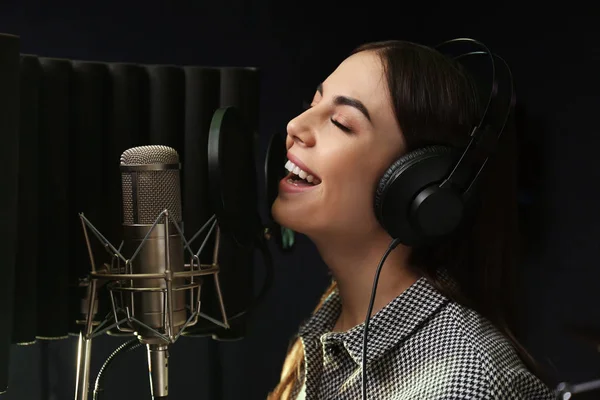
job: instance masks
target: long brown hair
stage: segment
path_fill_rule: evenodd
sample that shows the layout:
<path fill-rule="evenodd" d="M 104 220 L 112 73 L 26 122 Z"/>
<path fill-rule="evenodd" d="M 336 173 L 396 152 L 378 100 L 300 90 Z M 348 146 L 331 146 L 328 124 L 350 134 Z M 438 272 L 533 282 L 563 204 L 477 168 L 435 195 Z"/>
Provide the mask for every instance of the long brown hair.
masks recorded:
<path fill-rule="evenodd" d="M 412 248 L 409 264 L 423 275 L 440 292 L 455 301 L 474 310 L 487 319 L 510 340 L 521 359 L 536 374 L 538 369 L 534 361 L 513 335 L 512 279 L 518 253 L 518 233 L 516 187 L 516 157 L 514 131 L 508 130 L 503 135 L 500 146 L 489 161 L 480 182 L 479 195 L 468 220 L 458 232 L 442 244 Z M 462 146 L 480 115 L 479 101 L 475 84 L 461 66 L 433 49 L 404 41 L 385 41 L 363 45 L 352 52 L 373 51 L 380 55 L 384 68 L 395 114 L 402 131 L 408 151 L 432 144 Z M 302 342 L 297 338 L 291 346 L 285 361 L 279 384 L 268 396 L 268 400 L 289 399 L 293 388 L 298 384 L 304 357 Z M 335 288 L 334 281 L 317 306 L 317 311 Z M 441 267 L 453 279 L 449 280 L 439 274 Z"/>

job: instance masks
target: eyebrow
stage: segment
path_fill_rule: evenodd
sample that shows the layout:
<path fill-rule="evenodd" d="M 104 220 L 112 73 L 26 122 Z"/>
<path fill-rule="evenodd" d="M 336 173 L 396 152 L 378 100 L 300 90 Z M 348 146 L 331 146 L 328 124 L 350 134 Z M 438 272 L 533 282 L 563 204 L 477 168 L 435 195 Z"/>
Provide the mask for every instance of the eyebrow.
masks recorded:
<path fill-rule="evenodd" d="M 357 109 L 371 122 L 371 118 L 368 110 L 364 104 L 360 101 L 356 99 L 350 97 L 344 96 L 336 96 L 334 99 L 334 105 L 342 105 L 349 106 L 353 107 Z M 323 96 L 323 85 L 321 82 L 317 87 L 317 91 Z"/>

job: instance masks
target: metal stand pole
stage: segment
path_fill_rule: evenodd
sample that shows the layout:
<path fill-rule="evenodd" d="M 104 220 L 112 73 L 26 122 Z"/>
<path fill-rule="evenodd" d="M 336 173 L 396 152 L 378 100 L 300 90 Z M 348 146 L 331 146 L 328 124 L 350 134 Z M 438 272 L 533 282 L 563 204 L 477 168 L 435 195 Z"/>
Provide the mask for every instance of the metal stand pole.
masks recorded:
<path fill-rule="evenodd" d="M 89 393 L 90 371 L 91 358 L 92 340 L 91 336 L 93 329 L 93 319 L 96 313 L 97 283 L 97 279 L 92 279 L 88 287 L 88 297 L 87 302 L 88 306 L 86 316 L 86 324 L 84 330 L 80 333 L 78 343 L 77 370 L 75 396 L 75 400 L 87 400 Z"/>
<path fill-rule="evenodd" d="M 89 392 L 89 380 L 91 356 L 91 339 L 87 339 L 81 332 L 78 341 L 77 371 L 76 383 L 75 398 L 77 400 L 87 400 Z"/>

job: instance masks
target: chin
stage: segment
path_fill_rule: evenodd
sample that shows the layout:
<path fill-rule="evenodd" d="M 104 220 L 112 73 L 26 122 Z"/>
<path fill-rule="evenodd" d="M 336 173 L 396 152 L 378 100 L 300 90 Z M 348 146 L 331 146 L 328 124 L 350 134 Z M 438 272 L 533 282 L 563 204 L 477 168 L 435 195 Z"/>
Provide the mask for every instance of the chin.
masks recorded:
<path fill-rule="evenodd" d="M 297 233 L 305 236 L 314 241 L 319 238 L 329 237 L 339 235 L 340 232 L 346 232 L 353 227 L 341 227 L 332 222 L 338 218 L 332 218 L 332 212 L 316 213 L 313 208 L 301 203 L 292 203 L 278 197 L 273 204 L 271 210 L 274 220 L 281 226 L 292 230 Z"/>
<path fill-rule="evenodd" d="M 319 231 L 319 227 L 315 224 L 322 219 L 313 212 L 308 212 L 306 205 L 301 202 L 293 202 L 277 197 L 272 206 L 271 211 L 273 218 L 279 225 L 292 230 L 297 233 L 303 234 L 308 236 L 312 233 Z M 307 217 L 307 215 L 311 215 L 313 217 Z"/>
<path fill-rule="evenodd" d="M 298 215 L 302 215 L 301 213 L 297 213 L 290 209 L 289 205 L 285 205 L 286 201 L 279 198 L 281 197 L 277 197 L 273 204 L 271 208 L 271 213 L 276 223 L 282 226 L 292 230 L 299 233 L 302 233 L 302 223 L 301 218 L 298 218 Z"/>

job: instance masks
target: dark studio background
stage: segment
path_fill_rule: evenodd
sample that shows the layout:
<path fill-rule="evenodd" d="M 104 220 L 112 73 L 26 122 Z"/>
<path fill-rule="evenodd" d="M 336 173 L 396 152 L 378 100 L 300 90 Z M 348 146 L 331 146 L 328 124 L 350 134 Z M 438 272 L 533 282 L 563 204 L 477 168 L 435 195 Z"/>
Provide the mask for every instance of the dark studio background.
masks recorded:
<path fill-rule="evenodd" d="M 297 3 L 274 5 L 256 1 L 217 2 L 181 1 L 154 5 L 110 0 L 92 6 L 77 2 L 54 2 L 46 5 L 2 2 L 0 6 L 0 32 L 20 35 L 22 53 L 74 59 L 184 65 L 253 66 L 261 69 L 260 135 L 263 158 L 269 136 L 275 132 L 284 132 L 287 121 L 298 112 L 315 88 L 356 45 L 372 40 L 405 39 L 432 45 L 449 38 L 467 36 L 481 39 L 509 62 L 515 75 L 518 98 L 517 127 L 521 139 L 522 213 L 531 246 L 521 269 L 519 297 L 523 312 L 521 339 L 539 361 L 550 368 L 555 380 L 578 382 L 600 378 L 600 355 L 592 346 L 565 333 L 565 324 L 584 323 L 600 327 L 600 311 L 594 306 L 600 299 L 600 270 L 597 262 L 600 216 L 597 211 L 596 184 L 600 177 L 596 156 L 600 143 L 597 120 L 600 103 L 600 54 L 598 18 L 585 11 L 569 13 L 563 9 L 558 17 L 524 16 L 517 8 L 480 19 L 465 12 L 436 9 L 429 5 L 395 14 L 389 6 L 370 2 L 354 6 L 308 6 Z M 289 255 L 275 252 L 275 285 L 256 314 L 245 340 L 234 342 L 214 342 L 207 339 L 182 338 L 172 347 L 170 367 L 171 398 L 177 399 L 263 399 L 276 383 L 288 343 L 301 321 L 308 316 L 328 281 L 327 272 L 309 241 L 300 237 L 296 251 Z M 7 400 L 36 399 L 53 400 L 74 398 L 76 339 L 12 347 L 11 378 Z M 144 351 L 128 354 L 110 370 L 106 386 L 107 397 L 113 400 L 147 398 L 149 393 Z M 104 336 L 93 341 L 92 376 L 121 339 Z M 257 257 L 257 272 L 263 262 Z"/>

